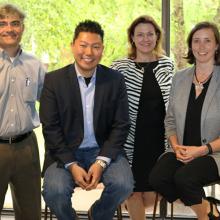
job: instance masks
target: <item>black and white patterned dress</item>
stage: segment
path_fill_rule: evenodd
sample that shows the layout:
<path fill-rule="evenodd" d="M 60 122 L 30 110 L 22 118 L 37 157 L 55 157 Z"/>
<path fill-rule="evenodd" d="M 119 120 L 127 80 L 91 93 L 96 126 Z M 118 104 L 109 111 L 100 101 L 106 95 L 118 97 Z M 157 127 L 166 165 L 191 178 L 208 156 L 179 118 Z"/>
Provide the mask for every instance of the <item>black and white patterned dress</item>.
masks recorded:
<path fill-rule="evenodd" d="M 110 68 L 117 70 L 123 74 L 125 79 L 127 89 L 129 105 L 129 114 L 131 122 L 131 125 L 127 139 L 124 147 L 130 164 L 131 165 L 135 181 L 135 187 L 134 191 L 143 192 L 152 190 L 148 183 L 148 176 L 157 159 L 165 150 L 167 146 L 164 136 L 164 121 L 165 113 L 168 102 L 174 68 L 173 62 L 167 57 L 163 57 L 156 61 L 147 63 L 135 63 L 132 59 L 126 58 L 113 62 Z"/>

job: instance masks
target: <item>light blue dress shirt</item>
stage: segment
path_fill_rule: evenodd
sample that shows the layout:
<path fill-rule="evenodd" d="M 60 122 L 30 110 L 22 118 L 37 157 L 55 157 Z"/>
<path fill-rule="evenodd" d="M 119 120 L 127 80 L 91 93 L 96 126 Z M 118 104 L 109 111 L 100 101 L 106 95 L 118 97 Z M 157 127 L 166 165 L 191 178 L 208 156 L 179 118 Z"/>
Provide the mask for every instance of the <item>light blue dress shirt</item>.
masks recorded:
<path fill-rule="evenodd" d="M 37 111 L 35 107 L 35 103 L 40 97 L 41 92 L 43 85 L 45 75 L 45 71 L 42 63 L 37 59 L 33 56 L 24 52 L 20 49 L 15 57 L 11 58 L 8 55 L 4 50 L 0 48 L 0 116 L 0 138 L 6 138 L 11 137 L 23 134 L 31 131 L 40 125 L 39 117 Z"/>
<path fill-rule="evenodd" d="M 84 78 L 80 73 L 77 67 L 76 63 L 75 62 L 75 67 L 78 81 L 81 95 L 82 104 L 83 110 L 84 130 L 84 137 L 82 142 L 79 147 L 79 149 L 88 148 L 95 148 L 99 147 L 96 140 L 94 132 L 93 121 L 94 98 L 95 91 L 96 75 L 96 68 L 92 76 L 92 77 L 87 87 L 87 85 Z M 111 159 L 106 157 L 100 156 L 98 156 L 97 159 L 101 159 L 105 161 L 106 161 L 108 165 L 111 161 Z M 65 165 L 66 168 L 70 165 L 76 162 L 75 160 L 73 163 L 69 163 Z"/>
<path fill-rule="evenodd" d="M 75 64 L 76 74 L 77 72 L 77 77 L 80 89 L 82 104 L 83 109 L 84 129 L 84 137 L 82 142 L 79 148 L 87 148 L 98 147 L 98 144 L 97 144 L 94 132 L 93 122 L 93 118 L 94 98 L 95 91 L 96 73 L 96 69 L 95 72 L 93 74 L 89 84 L 87 86 L 84 78 L 79 72 L 76 65 Z"/>

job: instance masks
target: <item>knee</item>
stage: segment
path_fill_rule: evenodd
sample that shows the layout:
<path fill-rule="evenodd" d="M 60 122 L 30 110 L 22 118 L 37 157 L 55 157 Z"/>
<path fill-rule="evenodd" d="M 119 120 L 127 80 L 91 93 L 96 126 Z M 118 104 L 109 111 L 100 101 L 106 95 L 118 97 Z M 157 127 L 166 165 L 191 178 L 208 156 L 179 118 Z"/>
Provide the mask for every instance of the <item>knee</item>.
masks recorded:
<path fill-rule="evenodd" d="M 131 182 L 119 182 L 115 184 L 115 188 L 117 188 L 119 192 L 121 192 L 122 195 L 123 193 L 126 197 L 130 195 L 133 191 L 134 186 L 133 181 L 129 181 Z"/>
<path fill-rule="evenodd" d="M 103 175 L 103 182 L 105 186 L 106 186 L 108 190 L 107 191 L 112 193 L 112 194 L 122 198 L 126 199 L 133 191 L 134 185 L 134 181 L 132 172 L 127 160 L 124 156 L 119 155 L 115 162 L 111 164 Z"/>
<path fill-rule="evenodd" d="M 46 181 L 48 182 L 44 182 L 42 194 L 44 199 L 46 203 L 55 202 L 61 201 L 65 203 L 65 201 L 67 201 L 71 198 L 73 191 L 73 189 L 68 187 L 68 186 L 64 184 L 59 184 L 58 182 L 52 181 L 54 182 L 50 182 Z"/>
<path fill-rule="evenodd" d="M 134 186 L 133 181 L 133 179 L 130 179 L 130 181 L 120 181 L 120 179 L 116 179 L 118 180 L 113 180 L 108 186 L 112 188 L 112 191 L 117 192 L 119 196 L 120 195 L 122 196 L 120 197 L 124 197 L 127 198 L 133 191 Z"/>
<path fill-rule="evenodd" d="M 133 208 L 131 207 L 135 205 L 133 204 L 143 204 L 144 200 L 143 199 L 143 193 L 141 192 L 133 192 L 126 200 L 126 204 L 128 209 Z"/>
<path fill-rule="evenodd" d="M 193 182 L 193 177 L 189 176 L 187 173 L 179 171 L 180 172 L 176 172 L 176 174 L 174 176 L 174 182 L 177 189 L 181 192 L 185 192 L 185 191 L 187 192 L 191 184 L 192 186 Z"/>
<path fill-rule="evenodd" d="M 49 167 L 48 167 L 45 173 L 43 186 L 43 190 L 42 194 L 46 203 L 53 202 L 53 203 L 57 203 L 60 201 L 65 202 L 66 200 L 71 198 L 73 192 L 74 184 L 71 174 L 64 169 L 58 168 L 57 167 L 56 163 L 54 163 Z"/>
<path fill-rule="evenodd" d="M 134 200 L 134 202 L 138 200 L 143 199 L 143 193 L 141 192 L 133 192 L 129 198 L 128 199 L 129 202 L 133 202 Z"/>
<path fill-rule="evenodd" d="M 165 185 L 165 181 L 163 177 L 158 173 L 154 172 L 154 171 L 153 169 L 149 176 L 149 183 L 155 191 L 156 191 Z"/>

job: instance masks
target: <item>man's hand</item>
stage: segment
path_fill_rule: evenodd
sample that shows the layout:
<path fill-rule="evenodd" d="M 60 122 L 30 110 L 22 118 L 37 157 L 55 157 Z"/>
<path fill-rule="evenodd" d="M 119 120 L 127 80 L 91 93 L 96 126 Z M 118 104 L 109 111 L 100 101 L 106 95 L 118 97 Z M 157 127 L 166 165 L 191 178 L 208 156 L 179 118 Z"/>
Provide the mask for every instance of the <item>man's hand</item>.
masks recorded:
<path fill-rule="evenodd" d="M 86 189 L 90 183 L 89 178 L 90 178 L 86 171 L 76 163 L 75 163 L 71 165 L 70 164 L 69 169 L 75 181 L 75 183 L 83 189 Z"/>
<path fill-rule="evenodd" d="M 96 163 L 93 163 L 89 169 L 88 174 L 88 179 L 90 183 L 91 184 L 87 185 L 86 190 L 91 190 L 96 188 L 101 178 L 102 172 L 103 174 L 103 169 L 100 164 Z"/>

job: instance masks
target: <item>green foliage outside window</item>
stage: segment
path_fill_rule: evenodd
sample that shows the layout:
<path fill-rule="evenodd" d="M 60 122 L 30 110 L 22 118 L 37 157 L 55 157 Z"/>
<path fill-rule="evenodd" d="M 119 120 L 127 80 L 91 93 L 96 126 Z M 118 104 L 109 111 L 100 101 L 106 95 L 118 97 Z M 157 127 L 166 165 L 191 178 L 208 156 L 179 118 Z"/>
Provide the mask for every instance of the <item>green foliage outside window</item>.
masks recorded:
<path fill-rule="evenodd" d="M 35 54 L 38 58 L 50 60 L 49 70 L 55 69 L 63 66 L 73 61 L 70 46 L 75 26 L 81 21 L 87 19 L 97 20 L 103 26 L 105 33 L 104 43 L 105 49 L 102 63 L 109 66 L 113 60 L 126 56 L 127 52 L 127 29 L 131 22 L 137 17 L 141 15 L 146 14 L 153 16 L 156 21 L 160 24 L 162 11 L 161 0 L 108 0 L 57 0 L 13 0 L 7 1 L 3 2 L 13 3 L 24 10 L 27 16 L 25 23 L 26 27 L 22 42 L 23 47 L 25 50 Z M 218 11 L 220 7 L 219 0 L 211 0 L 207 1 L 197 0 L 173 0 L 171 3 L 171 56 L 178 61 L 174 51 L 180 51 L 179 46 L 186 47 L 185 39 L 189 31 L 194 24 L 202 20 L 219 21 Z M 183 19 L 176 17 L 179 13 L 178 10 L 182 10 Z M 180 35 L 177 33 L 184 33 L 184 35 Z M 182 9 L 178 6 L 182 4 Z M 182 53 L 180 57 L 185 56 Z"/>

